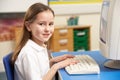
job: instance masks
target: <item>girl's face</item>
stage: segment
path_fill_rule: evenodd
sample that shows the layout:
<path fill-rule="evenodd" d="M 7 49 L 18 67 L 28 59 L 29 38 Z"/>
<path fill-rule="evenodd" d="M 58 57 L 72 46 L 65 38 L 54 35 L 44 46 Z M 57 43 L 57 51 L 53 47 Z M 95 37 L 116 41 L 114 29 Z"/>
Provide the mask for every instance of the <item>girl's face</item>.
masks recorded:
<path fill-rule="evenodd" d="M 32 36 L 32 40 L 39 44 L 41 44 L 42 42 L 42 44 L 47 41 L 48 41 L 50 37 L 51 37 L 54 31 L 54 17 L 51 11 L 48 10 L 41 13 L 38 13 L 35 20 L 27 26 L 27 28 L 30 32 L 31 30 Z"/>

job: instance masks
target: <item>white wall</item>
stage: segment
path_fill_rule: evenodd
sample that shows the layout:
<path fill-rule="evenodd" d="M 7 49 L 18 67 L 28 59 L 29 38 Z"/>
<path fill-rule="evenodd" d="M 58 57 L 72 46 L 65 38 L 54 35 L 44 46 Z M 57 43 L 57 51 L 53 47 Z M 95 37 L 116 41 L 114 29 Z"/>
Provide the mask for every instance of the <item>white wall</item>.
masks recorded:
<path fill-rule="evenodd" d="M 34 3 L 38 2 L 42 2 L 43 4 L 48 5 L 48 0 L 0 0 L 0 13 L 8 12 L 12 13 L 10 12 L 25 12 L 28 8 L 28 7 Z"/>

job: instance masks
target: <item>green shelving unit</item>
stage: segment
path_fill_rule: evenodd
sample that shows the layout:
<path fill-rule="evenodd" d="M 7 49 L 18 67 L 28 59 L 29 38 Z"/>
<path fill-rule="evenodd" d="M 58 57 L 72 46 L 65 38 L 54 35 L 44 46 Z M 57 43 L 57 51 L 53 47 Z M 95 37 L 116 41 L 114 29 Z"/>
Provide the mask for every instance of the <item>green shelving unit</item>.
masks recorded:
<path fill-rule="evenodd" d="M 74 29 L 74 51 L 85 51 L 90 50 L 89 45 L 89 29 L 88 28 L 85 28 L 81 29 Z"/>

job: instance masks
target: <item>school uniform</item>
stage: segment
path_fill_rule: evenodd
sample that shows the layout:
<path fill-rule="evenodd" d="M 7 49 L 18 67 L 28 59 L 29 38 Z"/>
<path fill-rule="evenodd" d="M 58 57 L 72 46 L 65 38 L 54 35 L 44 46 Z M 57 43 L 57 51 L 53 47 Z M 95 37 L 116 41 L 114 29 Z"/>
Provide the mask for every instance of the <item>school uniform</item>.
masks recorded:
<path fill-rule="evenodd" d="M 48 71 L 50 69 L 49 60 L 47 49 L 48 48 L 45 48 L 41 46 L 40 46 L 31 40 L 29 39 L 28 41 L 22 49 L 19 54 L 18 57 L 15 62 L 14 67 L 15 71 L 14 69 L 14 76 L 15 80 L 42 80 L 42 78 Z"/>

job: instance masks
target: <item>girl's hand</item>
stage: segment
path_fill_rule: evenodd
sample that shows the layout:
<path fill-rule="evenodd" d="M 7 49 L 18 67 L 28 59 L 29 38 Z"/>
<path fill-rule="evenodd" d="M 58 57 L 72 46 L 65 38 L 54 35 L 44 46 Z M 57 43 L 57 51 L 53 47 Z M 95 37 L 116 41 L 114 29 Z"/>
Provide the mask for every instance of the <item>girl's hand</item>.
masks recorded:
<path fill-rule="evenodd" d="M 64 55 L 52 58 L 51 61 L 55 63 L 55 62 L 59 62 L 64 60 L 68 58 L 73 58 L 75 56 L 70 54 L 66 54 Z"/>
<path fill-rule="evenodd" d="M 76 60 L 72 58 L 68 58 L 55 64 L 54 63 L 54 67 L 55 65 L 57 70 L 65 67 L 69 65 L 78 63 L 79 61 Z"/>

